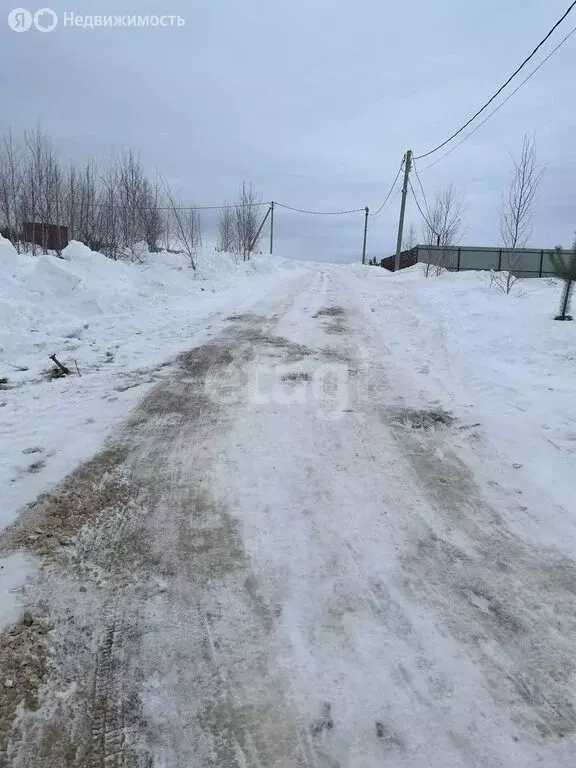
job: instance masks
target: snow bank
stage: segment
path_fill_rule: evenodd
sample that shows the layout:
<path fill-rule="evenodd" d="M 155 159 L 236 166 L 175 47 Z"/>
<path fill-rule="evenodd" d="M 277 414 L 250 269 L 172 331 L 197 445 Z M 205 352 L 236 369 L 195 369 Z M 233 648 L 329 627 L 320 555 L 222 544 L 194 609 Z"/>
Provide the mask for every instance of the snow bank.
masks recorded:
<path fill-rule="evenodd" d="M 72 339 L 81 338 L 93 326 L 118 327 L 123 321 L 129 324 L 144 307 L 149 314 L 170 302 L 176 301 L 188 303 L 196 297 L 200 300 L 205 293 L 220 290 L 247 276 L 266 274 L 278 270 L 281 260 L 262 257 L 246 263 L 236 263 L 232 256 L 204 249 L 198 254 L 198 271 L 191 270 L 189 261 L 183 254 L 145 254 L 143 263 L 115 262 L 77 242 L 72 242 L 64 251 L 61 259 L 51 255 L 44 256 L 18 255 L 10 242 L 0 237 L 0 376 L 8 376 L 12 382 L 30 379 L 30 372 L 37 375 L 46 367 L 47 355 L 41 356 L 41 350 L 49 354 L 56 353 Z M 27 367 L 26 377 L 6 363 L 19 367 Z"/>
<path fill-rule="evenodd" d="M 128 415 L 148 386 L 164 374 L 161 365 L 181 351 L 201 342 L 210 328 L 272 290 L 300 272 L 303 267 L 267 255 L 239 264 L 232 256 L 204 248 L 198 255 L 198 271 L 192 270 L 188 259 L 182 254 L 141 252 L 142 263 L 115 262 L 77 242 L 72 242 L 60 257 L 18 254 L 9 241 L 0 237 L 0 378 L 8 378 L 8 384 L 0 384 L 0 485 L 4 490 L 0 514 L 0 528 L 10 523 L 23 505 L 54 485 L 78 464 L 98 451 L 112 428 Z M 47 378 L 46 371 L 54 367 L 48 357 L 53 354 L 76 373 L 76 364 L 81 374 L 54 381 Z"/>

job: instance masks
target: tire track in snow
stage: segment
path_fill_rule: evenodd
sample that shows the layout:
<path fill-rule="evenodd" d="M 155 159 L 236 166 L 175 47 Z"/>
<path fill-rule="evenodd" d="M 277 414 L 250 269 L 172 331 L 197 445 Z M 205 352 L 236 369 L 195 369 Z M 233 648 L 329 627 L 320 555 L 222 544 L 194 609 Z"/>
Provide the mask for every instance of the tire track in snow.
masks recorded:
<path fill-rule="evenodd" d="M 62 519 L 62 532 L 70 519 L 66 546 L 35 547 L 46 566 L 34 586 L 35 599 L 45 604 L 54 623 L 52 670 L 38 714 L 24 720 L 14 765 L 23 768 L 41 763 L 42 768 L 140 768 L 152 766 L 157 749 L 170 766 L 268 766 L 299 768 L 325 764 L 319 759 L 312 763 L 303 751 L 299 725 L 294 725 L 291 706 L 280 686 L 269 691 L 268 671 L 275 665 L 270 647 L 275 617 L 260 600 L 237 524 L 210 492 L 210 469 L 230 416 L 245 393 L 237 391 L 257 348 L 275 349 L 282 359 L 294 360 L 306 352 L 304 348 L 272 334 L 277 318 L 253 317 L 243 324 L 232 321 L 228 332 L 180 357 L 173 375 L 150 391 L 114 441 L 121 448 L 122 498 L 102 491 L 109 479 L 108 464 L 93 463 L 88 473 L 81 471 L 64 482 L 66 503 L 76 514 Z M 179 701 L 172 726 L 175 739 L 167 738 L 152 711 L 143 712 L 140 684 L 162 667 L 163 655 L 171 662 L 191 656 L 176 687 L 162 690 L 168 709 Z M 236 645 L 230 643 L 230 608 L 241 612 Z M 47 509 L 41 503 L 32 510 L 26 526 L 36 525 Z M 228 404 L 213 394 L 214 385 L 225 392 L 231 381 L 233 398 Z M 195 715 L 189 708 L 197 696 L 201 707 Z M 279 308 L 283 312 L 292 302 L 288 298 Z M 58 510 L 63 510 L 57 490 Z"/>
<path fill-rule="evenodd" d="M 91 747 L 88 765 L 92 768 L 104 768 L 108 766 L 119 768 L 125 766 L 125 728 L 124 703 L 118 693 L 114 667 L 115 662 L 113 656 L 123 625 L 115 619 L 105 627 L 103 641 L 99 649 L 94 674 L 94 689 L 89 707 L 90 713 Z"/>

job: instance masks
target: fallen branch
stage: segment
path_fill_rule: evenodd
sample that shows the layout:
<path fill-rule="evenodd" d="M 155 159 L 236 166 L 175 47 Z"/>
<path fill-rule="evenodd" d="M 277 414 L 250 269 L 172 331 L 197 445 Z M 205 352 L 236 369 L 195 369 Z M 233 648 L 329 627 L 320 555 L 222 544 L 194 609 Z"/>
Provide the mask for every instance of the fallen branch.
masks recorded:
<path fill-rule="evenodd" d="M 62 373 L 64 374 L 62 375 L 70 375 L 70 370 L 65 366 L 57 360 L 55 353 L 54 355 L 50 356 L 49 359 L 51 359 Z"/>
<path fill-rule="evenodd" d="M 27 367 L 14 365 L 15 364 L 8 363 L 8 365 L 18 372 L 25 372 L 29 370 Z"/>

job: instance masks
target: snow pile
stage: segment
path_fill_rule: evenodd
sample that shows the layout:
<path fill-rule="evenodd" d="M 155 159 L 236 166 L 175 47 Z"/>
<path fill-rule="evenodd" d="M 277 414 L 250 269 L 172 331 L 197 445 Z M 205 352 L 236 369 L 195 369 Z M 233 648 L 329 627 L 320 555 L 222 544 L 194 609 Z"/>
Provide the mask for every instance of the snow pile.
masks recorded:
<path fill-rule="evenodd" d="M 77 242 L 70 243 L 61 256 L 17 254 L 10 242 L 0 237 L 0 382 L 0 438 L 3 448 L 0 458 L 0 486 L 7 489 L 0 512 L 0 528 L 14 518 L 18 508 L 64 477 L 74 466 L 98 450 L 112 427 L 126 417 L 145 390 L 162 375 L 162 365 L 179 352 L 195 345 L 210 328 L 262 295 L 300 274 L 302 266 L 264 255 L 245 263 L 207 248 L 198 253 L 198 271 L 192 270 L 186 255 L 172 253 L 140 254 L 141 262 L 113 261 Z M 50 380 L 47 373 L 54 367 L 49 358 L 53 354 L 75 374 L 62 380 Z"/>
<path fill-rule="evenodd" d="M 115 262 L 77 242 L 72 242 L 64 251 L 61 259 L 51 255 L 18 255 L 10 243 L 0 237 L 0 375 L 17 382 L 30 377 L 30 372 L 39 373 L 46 365 L 46 355 L 42 358 L 42 350 L 48 354 L 60 352 L 65 355 L 73 340 L 83 339 L 89 341 L 95 329 L 114 333 L 124 328 L 127 333 L 146 330 L 139 315 L 144 309 L 147 317 L 152 317 L 157 310 L 169 305 L 170 311 L 190 312 L 190 302 L 237 282 L 240 277 L 264 274 L 278 270 L 280 260 L 261 257 L 251 262 L 236 264 L 232 256 L 205 250 L 198 254 L 198 272 L 191 269 L 189 261 L 184 255 L 167 253 L 145 254 L 143 263 Z M 25 377 L 6 364 L 30 369 Z"/>

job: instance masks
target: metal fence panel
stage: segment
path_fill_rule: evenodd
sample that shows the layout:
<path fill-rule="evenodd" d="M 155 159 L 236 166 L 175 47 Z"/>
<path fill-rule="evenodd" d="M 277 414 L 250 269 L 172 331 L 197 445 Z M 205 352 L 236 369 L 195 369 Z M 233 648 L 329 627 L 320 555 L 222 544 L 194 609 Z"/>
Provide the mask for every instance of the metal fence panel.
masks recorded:
<path fill-rule="evenodd" d="M 498 251 L 494 252 L 481 250 L 469 249 L 461 249 L 460 266 L 460 270 L 482 270 L 497 269 L 498 261 Z"/>
<path fill-rule="evenodd" d="M 484 248 L 449 246 L 445 247 L 431 246 L 417 246 L 418 261 L 441 266 L 451 271 L 462 270 L 481 270 L 512 271 L 518 277 L 537 277 L 553 274 L 551 258 L 555 251 L 551 250 L 531 249 L 512 250 L 501 248 Z"/>

